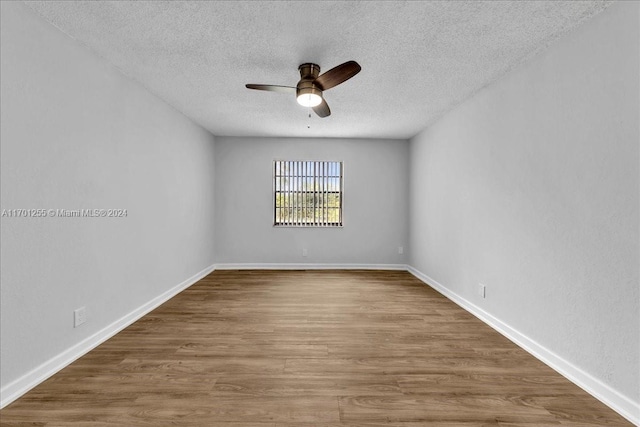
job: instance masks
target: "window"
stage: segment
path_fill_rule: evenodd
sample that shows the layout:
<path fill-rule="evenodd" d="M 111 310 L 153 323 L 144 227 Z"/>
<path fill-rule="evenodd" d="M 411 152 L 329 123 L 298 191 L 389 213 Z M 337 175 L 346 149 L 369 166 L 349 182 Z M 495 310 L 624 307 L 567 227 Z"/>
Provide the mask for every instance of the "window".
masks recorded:
<path fill-rule="evenodd" d="M 274 200 L 274 226 L 315 227 L 342 227 L 343 162 L 333 161 L 290 161 L 276 160 L 274 164 L 274 180 L 273 184 Z"/>

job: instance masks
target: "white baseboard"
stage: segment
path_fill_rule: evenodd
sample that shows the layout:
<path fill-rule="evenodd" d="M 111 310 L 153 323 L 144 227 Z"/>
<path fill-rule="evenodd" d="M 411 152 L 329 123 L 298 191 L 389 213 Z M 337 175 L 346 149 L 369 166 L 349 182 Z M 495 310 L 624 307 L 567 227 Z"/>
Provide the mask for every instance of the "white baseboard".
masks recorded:
<path fill-rule="evenodd" d="M 556 371 L 634 424 L 640 426 L 640 403 L 633 401 L 609 386 L 525 335 L 480 308 L 447 288 L 423 273 L 410 266 L 406 269 L 416 277 L 481 320 Z"/>
<path fill-rule="evenodd" d="M 91 350 L 115 335 L 122 330 L 159 306 L 213 271 L 215 265 L 211 265 L 187 279 L 181 283 L 146 303 L 87 338 L 56 356 L 14 381 L 3 387 L 0 391 L 0 410 L 33 388 Z"/>
<path fill-rule="evenodd" d="M 404 264 L 340 264 L 318 263 L 224 263 L 215 265 L 215 270 L 351 270 L 355 269 L 368 270 L 395 270 L 406 271 L 408 267 Z"/>

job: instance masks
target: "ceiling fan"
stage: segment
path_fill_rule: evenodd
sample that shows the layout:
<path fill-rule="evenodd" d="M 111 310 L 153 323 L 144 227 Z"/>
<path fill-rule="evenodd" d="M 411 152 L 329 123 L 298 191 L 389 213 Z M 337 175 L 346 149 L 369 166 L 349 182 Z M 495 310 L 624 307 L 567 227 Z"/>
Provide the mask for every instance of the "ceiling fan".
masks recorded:
<path fill-rule="evenodd" d="M 331 69 L 319 76 L 320 68 L 317 64 L 309 63 L 301 64 L 298 68 L 301 78 L 296 87 L 286 86 L 255 84 L 246 84 L 247 88 L 252 89 L 261 90 L 291 94 L 295 94 L 298 103 L 306 107 L 311 107 L 319 117 L 328 117 L 331 113 L 329 107 L 323 96 L 323 92 L 340 84 L 354 76 L 361 71 L 360 65 L 354 61 L 348 61 Z"/>

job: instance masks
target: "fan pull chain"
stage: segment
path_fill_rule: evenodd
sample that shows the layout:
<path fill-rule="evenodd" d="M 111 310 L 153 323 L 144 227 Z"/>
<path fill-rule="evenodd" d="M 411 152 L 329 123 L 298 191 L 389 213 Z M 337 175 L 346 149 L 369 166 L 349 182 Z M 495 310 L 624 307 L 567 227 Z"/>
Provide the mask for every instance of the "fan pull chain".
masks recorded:
<path fill-rule="evenodd" d="M 309 108 L 308 111 L 309 124 L 308 124 L 307 128 L 310 129 L 311 121 L 311 108 Z"/>

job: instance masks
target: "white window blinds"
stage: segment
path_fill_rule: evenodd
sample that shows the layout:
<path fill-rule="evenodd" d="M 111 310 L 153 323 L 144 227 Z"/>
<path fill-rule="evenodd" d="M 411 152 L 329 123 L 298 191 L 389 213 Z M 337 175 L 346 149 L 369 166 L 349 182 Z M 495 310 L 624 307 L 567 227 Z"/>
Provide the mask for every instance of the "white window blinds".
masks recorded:
<path fill-rule="evenodd" d="M 274 172 L 273 192 L 274 196 L 274 226 L 311 227 L 342 227 L 343 179 L 343 163 L 336 161 L 299 161 L 277 160 L 273 164 Z"/>

